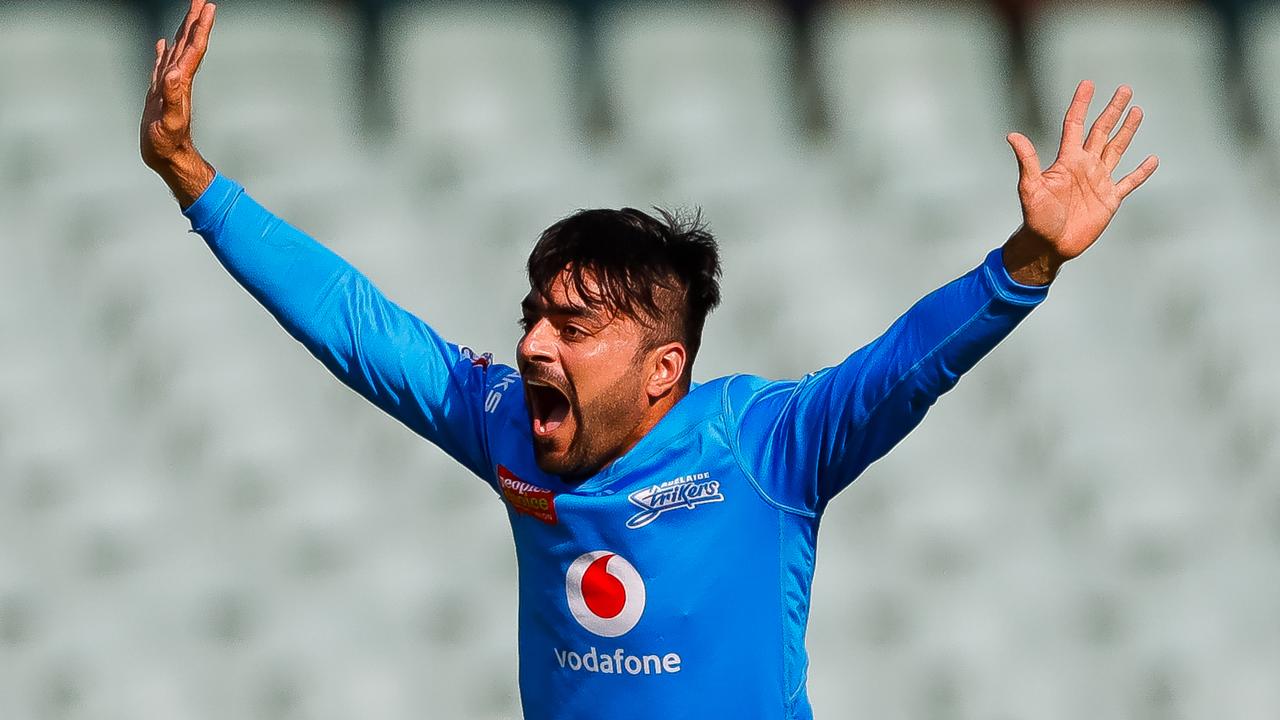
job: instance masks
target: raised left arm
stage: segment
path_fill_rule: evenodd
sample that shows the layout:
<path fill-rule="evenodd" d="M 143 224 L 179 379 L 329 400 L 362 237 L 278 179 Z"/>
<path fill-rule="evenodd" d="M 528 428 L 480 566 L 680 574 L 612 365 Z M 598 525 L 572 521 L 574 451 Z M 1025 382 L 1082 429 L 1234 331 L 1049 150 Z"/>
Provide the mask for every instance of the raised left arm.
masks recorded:
<path fill-rule="evenodd" d="M 1154 172 L 1158 160 L 1153 155 L 1117 183 L 1109 179 L 1141 121 L 1141 109 L 1134 107 L 1113 139 L 1108 139 L 1132 93 L 1126 85 L 1118 90 L 1085 139 L 1082 130 L 1093 85 L 1086 80 L 1079 85 L 1066 115 L 1058 159 L 1043 172 L 1029 139 L 1015 132 L 1007 136 L 1020 164 L 1019 192 L 1025 222 L 1000 249 L 991 251 L 979 267 L 923 297 L 881 335 L 837 365 L 807 375 L 800 380 L 771 382 L 748 376 L 733 378 L 725 392 L 735 452 L 744 470 L 776 505 L 807 515 L 815 515 L 871 463 L 886 453 L 922 420 L 928 409 L 1044 299 L 1060 265 L 1091 247 L 1109 223 L 1123 199 Z"/>
<path fill-rule="evenodd" d="M 826 503 L 918 425 L 930 407 L 1046 297 L 1048 285 L 1029 286 L 1014 282 L 1005 268 L 1000 247 L 995 249 L 973 270 L 922 297 L 878 337 L 836 365 L 807 374 L 799 380 L 767 381 L 750 375 L 730 379 L 726 394 L 733 448 L 742 468 L 774 503 L 803 515 L 819 514 Z"/>

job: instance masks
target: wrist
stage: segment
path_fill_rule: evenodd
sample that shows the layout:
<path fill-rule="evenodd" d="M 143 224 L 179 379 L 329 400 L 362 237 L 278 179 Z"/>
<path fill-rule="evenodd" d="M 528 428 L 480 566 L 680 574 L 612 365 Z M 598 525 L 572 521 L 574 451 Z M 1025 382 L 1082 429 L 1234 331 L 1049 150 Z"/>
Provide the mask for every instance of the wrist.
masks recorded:
<path fill-rule="evenodd" d="M 1048 285 L 1053 281 L 1065 260 L 1048 241 L 1028 229 L 1023 225 L 1007 240 L 1002 249 L 1002 256 L 1004 267 L 1014 281 L 1026 285 Z"/>
<path fill-rule="evenodd" d="M 154 164 L 148 164 L 162 179 L 168 185 L 182 209 L 188 208 L 212 183 L 217 173 L 193 146 L 189 145 L 160 159 Z"/>

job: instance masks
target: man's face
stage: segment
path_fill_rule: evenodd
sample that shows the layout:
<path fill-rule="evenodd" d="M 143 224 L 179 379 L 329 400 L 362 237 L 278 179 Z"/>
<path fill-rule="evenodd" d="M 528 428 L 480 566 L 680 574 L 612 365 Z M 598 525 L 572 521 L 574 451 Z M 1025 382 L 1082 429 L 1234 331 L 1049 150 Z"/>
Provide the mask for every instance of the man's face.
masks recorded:
<path fill-rule="evenodd" d="M 543 472 L 569 477 L 586 478 L 629 448 L 650 404 L 645 390 L 644 351 L 648 329 L 634 318 L 607 309 L 578 294 L 563 271 L 543 295 L 531 290 L 522 303 L 522 326 L 526 329 L 517 347 L 516 355 L 530 416 L 535 458 Z M 585 282 L 592 291 L 597 288 L 588 274 Z"/>

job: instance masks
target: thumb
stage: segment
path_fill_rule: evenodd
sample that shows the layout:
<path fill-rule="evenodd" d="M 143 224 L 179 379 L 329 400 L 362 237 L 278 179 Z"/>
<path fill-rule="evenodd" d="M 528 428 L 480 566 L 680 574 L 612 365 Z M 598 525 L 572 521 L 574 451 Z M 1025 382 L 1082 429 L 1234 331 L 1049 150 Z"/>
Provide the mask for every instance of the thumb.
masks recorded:
<path fill-rule="evenodd" d="M 1038 179 L 1041 173 L 1040 162 L 1036 151 L 1030 140 L 1024 135 L 1015 132 L 1007 134 L 1006 139 L 1012 148 L 1018 161 L 1020 178 L 1022 182 Z"/>

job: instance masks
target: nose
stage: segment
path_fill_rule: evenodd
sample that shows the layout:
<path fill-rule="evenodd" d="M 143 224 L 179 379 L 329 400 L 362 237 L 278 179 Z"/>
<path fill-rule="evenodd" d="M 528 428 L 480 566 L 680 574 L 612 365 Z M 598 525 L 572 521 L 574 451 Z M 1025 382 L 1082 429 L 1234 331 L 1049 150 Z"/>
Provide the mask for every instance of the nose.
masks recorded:
<path fill-rule="evenodd" d="M 555 346 L 553 329 L 547 319 L 540 319 L 524 334 L 517 346 L 517 356 L 522 365 L 532 363 L 550 363 L 555 361 Z"/>

